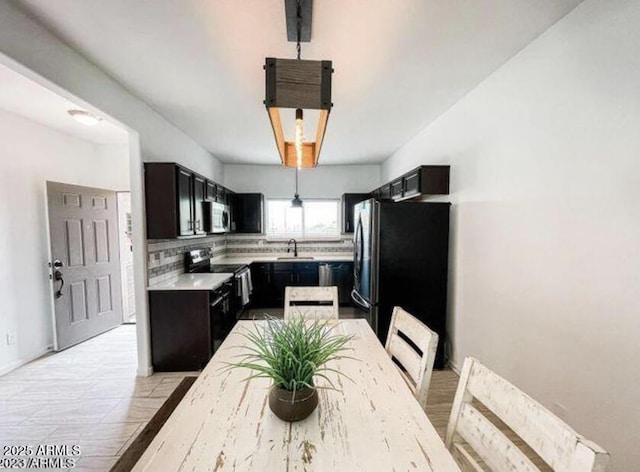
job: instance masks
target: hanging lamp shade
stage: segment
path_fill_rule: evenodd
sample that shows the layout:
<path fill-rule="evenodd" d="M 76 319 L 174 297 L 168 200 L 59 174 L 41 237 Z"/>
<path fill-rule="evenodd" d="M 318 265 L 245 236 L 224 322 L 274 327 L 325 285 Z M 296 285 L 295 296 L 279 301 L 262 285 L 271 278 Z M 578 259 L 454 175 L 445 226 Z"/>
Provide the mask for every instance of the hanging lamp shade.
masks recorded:
<path fill-rule="evenodd" d="M 266 58 L 265 63 L 266 86 L 264 103 L 268 112 L 274 135 L 283 166 L 305 168 L 317 166 L 330 111 L 332 107 L 331 96 L 331 78 L 333 71 L 331 61 L 320 61 L 293 59 Z M 315 141 L 303 141 L 299 143 L 285 140 L 280 112 L 282 108 L 296 109 L 296 116 L 302 122 L 303 110 L 308 109 L 320 110 L 315 136 Z"/>

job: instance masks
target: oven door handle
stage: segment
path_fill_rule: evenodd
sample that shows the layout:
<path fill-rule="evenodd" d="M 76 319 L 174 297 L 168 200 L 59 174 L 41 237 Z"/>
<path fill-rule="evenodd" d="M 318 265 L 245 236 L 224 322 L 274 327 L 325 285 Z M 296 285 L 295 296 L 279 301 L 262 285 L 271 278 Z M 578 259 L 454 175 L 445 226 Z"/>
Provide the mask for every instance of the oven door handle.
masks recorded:
<path fill-rule="evenodd" d="M 227 297 L 224 295 L 217 298 L 212 302 L 210 303 L 210 307 L 213 308 L 214 308 L 224 301 L 224 299 Z"/>

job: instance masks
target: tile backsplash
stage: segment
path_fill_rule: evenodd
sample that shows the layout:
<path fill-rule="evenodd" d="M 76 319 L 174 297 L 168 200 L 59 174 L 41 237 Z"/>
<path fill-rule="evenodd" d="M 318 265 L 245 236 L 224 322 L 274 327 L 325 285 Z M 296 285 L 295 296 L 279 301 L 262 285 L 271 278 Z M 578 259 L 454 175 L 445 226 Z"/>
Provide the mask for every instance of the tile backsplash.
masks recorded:
<path fill-rule="evenodd" d="M 148 260 L 148 282 L 150 286 L 160 283 L 184 273 L 185 259 L 184 253 L 193 249 L 212 248 L 214 258 L 233 257 L 286 254 L 287 250 L 287 241 L 268 241 L 264 235 L 231 234 L 229 235 L 218 235 L 201 238 L 170 240 L 148 240 L 147 244 Z M 353 250 L 353 239 L 351 235 L 344 235 L 339 239 L 328 241 L 298 241 L 298 253 L 306 255 L 337 253 L 351 254 Z"/>
<path fill-rule="evenodd" d="M 227 237 L 226 254 L 229 257 L 237 257 L 245 255 L 251 255 L 262 254 L 267 255 L 282 254 L 286 254 L 287 250 L 287 241 L 269 241 L 262 235 L 230 235 Z M 299 241 L 297 244 L 299 254 L 313 255 L 315 253 L 351 253 L 353 249 L 352 235 L 345 235 L 338 240 L 324 241 Z M 291 249 L 293 252 L 293 245 Z"/>
<path fill-rule="evenodd" d="M 226 235 L 215 235 L 202 238 L 161 240 L 147 240 L 148 266 L 148 284 L 151 286 L 177 276 L 185 272 L 185 252 L 196 249 L 211 248 L 215 257 L 223 257 L 226 249 Z"/>

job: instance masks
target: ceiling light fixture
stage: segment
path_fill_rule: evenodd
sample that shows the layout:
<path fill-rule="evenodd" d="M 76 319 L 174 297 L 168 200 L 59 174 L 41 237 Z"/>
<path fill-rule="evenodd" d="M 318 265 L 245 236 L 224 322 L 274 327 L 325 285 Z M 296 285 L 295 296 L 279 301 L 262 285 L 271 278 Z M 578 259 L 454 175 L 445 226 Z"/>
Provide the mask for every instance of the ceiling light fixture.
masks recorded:
<path fill-rule="evenodd" d="M 88 126 L 94 126 L 101 122 L 103 119 L 89 112 L 82 110 L 76 109 L 72 109 L 67 112 L 72 118 L 81 123 Z"/>
<path fill-rule="evenodd" d="M 299 167 L 296 167 L 295 172 L 295 178 L 296 188 L 294 197 L 291 202 L 291 207 L 294 208 L 302 208 L 303 206 L 303 201 L 300 199 L 298 191 L 298 179 Z"/>
<path fill-rule="evenodd" d="M 312 0 L 285 0 L 288 36 L 289 41 L 296 40 L 297 59 L 266 58 L 264 67 L 266 76 L 265 104 L 271 123 L 280 157 L 284 166 L 300 168 L 317 166 L 330 111 L 333 105 L 331 101 L 331 77 L 333 70 L 331 61 L 321 61 L 301 60 L 301 41 L 309 42 L 311 34 L 311 22 Z M 306 141 L 304 137 L 303 109 L 321 110 L 316 129 L 315 141 Z M 296 109 L 294 141 L 285 141 L 280 114 L 280 108 Z"/>

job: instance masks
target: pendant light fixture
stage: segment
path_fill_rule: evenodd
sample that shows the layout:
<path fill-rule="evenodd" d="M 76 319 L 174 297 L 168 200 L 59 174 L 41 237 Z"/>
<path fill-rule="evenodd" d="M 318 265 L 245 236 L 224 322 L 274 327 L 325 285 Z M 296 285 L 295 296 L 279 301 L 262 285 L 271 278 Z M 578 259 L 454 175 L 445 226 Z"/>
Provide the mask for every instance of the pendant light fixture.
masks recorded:
<path fill-rule="evenodd" d="M 314 61 L 301 59 L 301 41 L 310 41 L 312 0 L 285 0 L 288 31 L 288 40 L 296 39 L 297 59 L 266 58 L 264 67 L 266 78 L 265 103 L 274 134 L 278 151 L 283 165 L 298 168 L 317 166 L 330 111 L 333 105 L 331 101 L 331 76 L 333 70 L 331 61 Z M 304 109 L 320 110 L 314 141 L 306 141 L 304 135 Z M 282 108 L 295 109 L 294 141 L 285 141 L 280 112 Z"/>
<path fill-rule="evenodd" d="M 295 180 L 296 186 L 295 193 L 294 197 L 291 202 L 291 207 L 294 208 L 302 208 L 303 206 L 303 201 L 300 199 L 298 191 L 298 177 L 299 169 L 297 166 L 295 169 Z"/>

